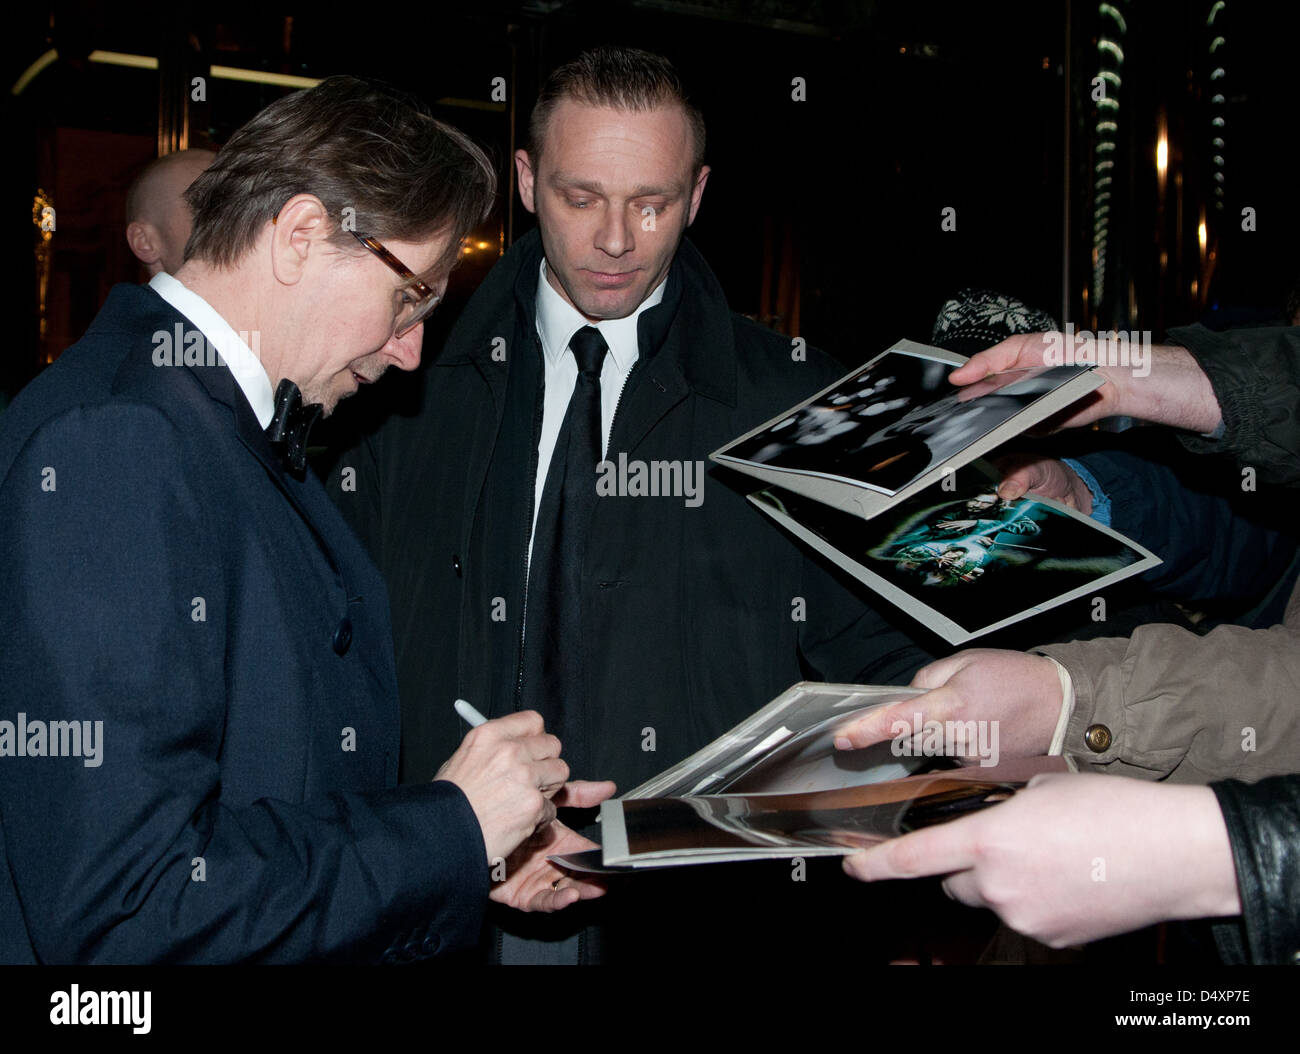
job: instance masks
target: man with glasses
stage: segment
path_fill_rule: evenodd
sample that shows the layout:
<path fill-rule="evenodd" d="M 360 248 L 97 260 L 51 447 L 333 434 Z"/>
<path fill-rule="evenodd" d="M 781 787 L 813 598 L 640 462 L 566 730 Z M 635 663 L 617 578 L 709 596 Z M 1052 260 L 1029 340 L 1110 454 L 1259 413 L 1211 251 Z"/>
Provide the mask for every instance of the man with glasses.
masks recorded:
<path fill-rule="evenodd" d="M 487 158 L 462 135 L 395 94 L 346 77 L 277 101 L 239 130 L 187 194 L 195 222 L 182 267 L 143 286 L 118 286 L 86 335 L 22 393 L 0 421 L 0 672 L 0 962 L 406 961 L 474 942 L 488 896 L 515 907 L 551 911 L 600 891 L 549 866 L 535 841 L 563 850 L 589 844 L 551 824 L 557 803 L 592 804 L 611 791 L 607 785 L 566 784 L 568 769 L 537 713 L 517 713 L 474 730 L 426 783 L 397 788 L 398 705 L 386 590 L 377 571 L 303 462 L 310 423 L 390 366 L 411 370 L 419 361 L 423 319 L 437 302 L 462 237 L 491 204 L 495 183 Z"/>
<path fill-rule="evenodd" d="M 398 305 L 394 325 L 394 335 L 400 338 L 411 332 L 417 325 L 421 325 L 441 300 L 441 294 L 437 294 L 380 242 L 375 238 L 352 232 L 358 243 L 373 253 L 403 279 L 403 286 L 397 291 Z"/>

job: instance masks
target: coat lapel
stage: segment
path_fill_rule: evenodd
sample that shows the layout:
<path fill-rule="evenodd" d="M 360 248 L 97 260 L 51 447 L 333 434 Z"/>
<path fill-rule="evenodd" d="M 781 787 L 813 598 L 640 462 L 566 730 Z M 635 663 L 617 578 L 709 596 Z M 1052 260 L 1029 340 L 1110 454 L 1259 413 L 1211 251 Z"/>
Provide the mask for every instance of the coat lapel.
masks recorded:
<path fill-rule="evenodd" d="M 333 571 L 341 576 L 341 569 L 332 549 L 318 529 L 311 511 L 303 504 L 299 483 L 288 476 L 281 461 L 272 448 L 256 416 L 229 369 L 223 364 L 214 366 L 198 365 L 185 367 L 197 380 L 209 397 L 230 411 L 238 440 L 264 468 L 272 481 L 306 524 L 329 562 Z"/>
<path fill-rule="evenodd" d="M 541 258 L 540 238 L 535 230 L 522 238 L 488 274 L 449 334 L 444 348 L 430 368 L 435 369 L 473 368 L 487 387 L 493 414 L 485 427 L 474 429 L 466 456 L 466 502 L 462 523 L 461 552 L 469 551 L 475 516 L 500 434 L 505 405 L 508 373 L 523 355 L 536 354 L 534 317 L 537 274 Z M 498 353 L 504 340 L 504 362 Z"/>
<path fill-rule="evenodd" d="M 690 388 L 677 365 L 671 360 L 660 362 L 652 360 L 642 364 L 621 397 L 608 444 L 609 455 L 613 456 L 618 452 L 633 453 L 644 438 L 667 414 L 690 394 Z"/>
<path fill-rule="evenodd" d="M 692 392 L 734 407 L 736 400 L 736 372 L 734 336 L 724 295 L 710 269 L 690 242 L 683 239 L 669 274 L 663 302 L 641 314 L 638 324 L 639 365 L 620 401 L 609 448 L 631 454 L 651 430 Z"/>

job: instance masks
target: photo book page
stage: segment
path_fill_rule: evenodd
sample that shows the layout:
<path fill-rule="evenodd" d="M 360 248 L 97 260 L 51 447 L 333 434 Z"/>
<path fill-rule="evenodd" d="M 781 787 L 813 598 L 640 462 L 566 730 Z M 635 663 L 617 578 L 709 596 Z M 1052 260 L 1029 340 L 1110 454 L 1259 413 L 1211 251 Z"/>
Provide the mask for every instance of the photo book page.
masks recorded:
<path fill-rule="evenodd" d="M 772 487 L 749 496 L 751 501 L 798 538 L 952 644 L 962 644 L 1079 597 L 1089 595 L 1159 564 L 1161 560 L 1143 547 L 1060 502 L 1030 494 L 1010 502 L 997 496 L 997 473 L 981 461 L 958 471 L 948 485 L 934 486 L 868 521 L 791 492 Z"/>
<path fill-rule="evenodd" d="M 962 356 L 903 340 L 819 394 L 719 449 L 710 456 L 719 463 L 862 518 L 873 517 L 1094 390 L 1103 382 L 1092 365 L 1047 367 L 994 374 L 969 386 L 955 387 L 946 380 L 950 372 L 968 360 Z"/>

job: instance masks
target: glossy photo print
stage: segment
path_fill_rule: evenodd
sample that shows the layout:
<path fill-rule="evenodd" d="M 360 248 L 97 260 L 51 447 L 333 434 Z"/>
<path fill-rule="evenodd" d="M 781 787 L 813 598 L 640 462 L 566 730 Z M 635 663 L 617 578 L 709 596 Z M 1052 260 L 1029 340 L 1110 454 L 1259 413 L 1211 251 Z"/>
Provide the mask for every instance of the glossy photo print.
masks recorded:
<path fill-rule="evenodd" d="M 1160 562 L 1156 556 L 1117 533 L 1060 503 L 1031 494 L 1011 502 L 998 498 L 995 482 L 973 467 L 957 474 L 955 488 L 931 487 L 869 522 L 797 495 L 772 489 L 750 499 L 875 591 L 901 607 L 952 643 L 961 643 L 1136 574 Z"/>
<path fill-rule="evenodd" d="M 842 480 L 888 495 L 896 494 L 1050 394 L 1088 371 L 1075 366 L 1012 371 L 963 388 L 953 387 L 946 378 L 960 361 L 892 350 L 764 430 L 728 447 L 728 458 L 792 472 L 813 474 Z"/>

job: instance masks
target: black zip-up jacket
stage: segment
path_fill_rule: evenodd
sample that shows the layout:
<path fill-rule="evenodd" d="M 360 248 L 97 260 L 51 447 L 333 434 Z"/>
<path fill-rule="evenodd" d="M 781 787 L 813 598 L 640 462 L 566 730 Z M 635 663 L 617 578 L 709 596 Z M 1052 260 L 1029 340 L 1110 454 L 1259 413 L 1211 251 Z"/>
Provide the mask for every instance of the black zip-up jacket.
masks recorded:
<path fill-rule="evenodd" d="M 572 778 L 613 779 L 624 792 L 697 750 L 802 678 L 903 685 L 931 657 L 909 634 L 943 648 L 916 622 L 892 624 L 870 598 L 776 526 L 744 497 L 756 484 L 707 460 L 712 451 L 835 381 L 846 371 L 829 357 L 731 312 L 718 282 L 698 251 L 684 239 L 670 271 L 663 303 L 641 314 L 638 329 L 640 359 L 622 393 L 608 448 L 610 461 L 666 462 L 703 471 L 702 498 L 607 496 L 597 500 L 587 544 L 582 607 L 587 663 L 586 763 Z M 451 707 L 459 696 L 494 718 L 515 708 L 524 566 L 534 488 L 536 404 L 510 391 L 509 370 L 541 373 L 534 313 L 542 245 L 535 231 L 521 239 L 491 271 L 461 314 L 440 354 L 413 380 L 420 390 L 413 413 L 393 416 L 340 458 L 328 485 L 389 581 L 403 720 L 401 780 L 428 781 L 467 731 Z M 712 911 L 761 910 L 730 895 Z M 649 886 L 636 889 L 645 923 Z M 793 888 L 783 864 L 782 886 Z"/>
<path fill-rule="evenodd" d="M 828 357 L 730 312 L 715 278 L 693 245 L 683 240 L 672 269 L 664 304 L 643 313 L 640 324 L 642 359 L 622 394 L 608 449 L 609 460 L 703 464 L 705 475 L 700 503 L 691 508 L 683 496 L 609 496 L 598 500 L 589 534 L 583 610 L 588 639 L 590 768 L 573 778 L 612 778 L 627 790 L 699 748 L 803 677 L 905 684 L 928 655 L 837 573 L 826 568 L 745 500 L 754 483 L 708 462 L 709 452 L 837 379 L 845 371 Z M 464 697 L 492 718 L 514 709 L 524 556 L 531 516 L 535 453 L 503 468 L 516 499 L 511 509 L 484 509 L 485 487 L 504 428 L 502 419 L 508 370 L 541 353 L 535 337 L 534 304 L 541 248 L 535 232 L 522 239 L 491 272 L 459 318 L 444 348 L 423 373 L 421 407 L 413 416 L 393 416 L 339 460 L 329 487 L 389 581 L 403 712 L 402 780 L 426 781 L 455 749 L 466 730 L 450 704 Z M 355 468 L 355 490 L 339 487 L 345 468 Z M 508 523 L 497 534 L 483 530 L 485 518 Z"/>

